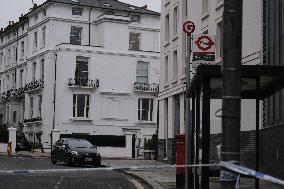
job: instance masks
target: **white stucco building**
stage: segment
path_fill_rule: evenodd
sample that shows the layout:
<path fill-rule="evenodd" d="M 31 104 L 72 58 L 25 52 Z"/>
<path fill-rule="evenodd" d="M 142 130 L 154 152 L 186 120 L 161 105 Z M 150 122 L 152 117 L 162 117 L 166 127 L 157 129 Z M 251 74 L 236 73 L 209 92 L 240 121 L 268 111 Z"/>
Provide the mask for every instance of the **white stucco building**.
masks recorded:
<path fill-rule="evenodd" d="M 194 34 L 207 34 L 216 36 L 216 64 L 222 64 L 222 30 L 223 0 L 161 0 L 161 7 L 161 71 L 159 97 L 159 154 L 159 159 L 171 163 L 175 163 L 176 147 L 176 135 L 185 133 L 185 93 L 186 89 L 185 64 L 187 56 L 187 41 L 186 36 L 182 30 L 182 25 L 185 21 L 189 20 L 194 22 L 196 27 Z M 261 64 L 262 60 L 261 31 L 262 31 L 261 18 L 261 0 L 243 0 L 243 56 L 242 61 L 243 65 L 256 64 Z M 255 100 L 242 100 L 242 131 L 247 131 L 255 129 L 255 119 L 250 115 L 255 115 Z M 221 118 L 216 116 L 215 113 L 222 108 L 222 100 L 211 100 L 211 128 L 210 130 L 211 134 L 221 133 Z M 191 71 L 190 77 L 193 78 L 194 70 L 191 63 L 190 67 Z"/>
<path fill-rule="evenodd" d="M 0 116 L 2 122 L 12 126 L 17 126 L 19 121 L 24 123 L 24 132 L 29 141 L 38 143 L 40 139 L 44 148 L 48 149 L 58 136 L 68 135 L 87 136 L 98 144 L 102 156 L 115 156 L 119 157 L 136 155 L 142 155 L 144 140 L 152 137 L 157 128 L 157 99 L 159 76 L 159 50 L 159 31 L 160 14 L 143 7 L 137 7 L 114 0 L 95 1 L 79 0 L 49 0 L 39 6 L 35 5 L 31 11 L 20 18 L 19 22 L 11 22 L 0 34 L 1 39 L 0 44 L 1 111 Z M 135 143 L 129 146 L 129 139 L 126 135 L 134 138 Z M 130 149 L 126 149 L 127 144 Z"/>

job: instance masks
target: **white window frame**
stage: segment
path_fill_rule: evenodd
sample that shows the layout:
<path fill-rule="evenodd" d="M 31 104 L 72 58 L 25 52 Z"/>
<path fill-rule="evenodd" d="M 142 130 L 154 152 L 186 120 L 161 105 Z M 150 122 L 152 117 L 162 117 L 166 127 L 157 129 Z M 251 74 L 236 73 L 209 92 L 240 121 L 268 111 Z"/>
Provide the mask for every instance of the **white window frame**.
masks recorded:
<path fill-rule="evenodd" d="M 176 36 L 178 32 L 178 28 L 179 16 L 179 12 L 178 7 L 179 9 L 178 4 L 175 8 L 174 6 L 173 19 L 173 37 L 175 37 Z"/>
<path fill-rule="evenodd" d="M 139 61 L 137 62 L 136 71 L 136 82 L 145 83 L 149 83 L 149 62 Z M 140 64 L 147 64 L 147 75 L 139 75 L 138 67 L 140 67 L 138 65 Z M 147 77 L 147 82 L 143 82 L 139 81 L 138 77 L 139 78 L 140 77 Z"/>
<path fill-rule="evenodd" d="M 43 57 L 40 61 L 41 63 L 40 67 L 41 65 L 41 80 L 43 83 L 44 79 L 44 68 L 45 60 Z"/>
<path fill-rule="evenodd" d="M 38 44 L 38 34 L 36 30 L 34 33 L 34 39 L 33 44 L 34 50 L 37 48 Z"/>
<path fill-rule="evenodd" d="M 83 44 L 82 43 L 82 37 L 83 27 L 79 26 L 71 26 L 70 37 L 70 44 L 79 45 Z M 78 39 L 78 44 L 76 43 L 77 44 L 72 43 L 72 42 L 71 38 L 76 36 L 74 35 L 73 31 L 74 32 L 73 30 L 75 29 L 80 29 L 80 32 L 78 37 L 79 41 Z"/>
<path fill-rule="evenodd" d="M 129 34 L 129 50 L 132 50 L 137 51 L 141 50 L 141 33 L 137 32 L 135 32 L 131 31 Z M 132 33 L 134 35 L 138 35 L 138 48 L 137 49 L 133 47 L 135 47 L 135 45 L 132 45 L 132 40 L 131 42 L 132 36 L 131 38 Z"/>
<path fill-rule="evenodd" d="M 38 95 L 38 116 L 41 117 L 42 115 L 42 94 Z"/>
<path fill-rule="evenodd" d="M 30 119 L 33 118 L 33 110 L 34 106 L 33 97 L 30 97 L 30 116 L 29 114 Z"/>
<path fill-rule="evenodd" d="M 137 113 L 138 117 L 137 118 L 139 122 L 153 122 L 154 118 L 154 99 L 150 98 L 139 98 L 138 101 L 138 108 Z M 148 105 L 148 110 L 144 109 L 143 108 L 142 104 L 143 100 L 147 100 L 149 104 Z M 142 119 L 143 111 L 147 111 L 147 120 L 144 120 Z M 151 109 L 152 107 L 152 111 Z"/>
<path fill-rule="evenodd" d="M 21 57 L 24 58 L 24 53 L 25 49 L 23 48 L 25 48 L 24 44 L 25 45 L 24 39 L 21 43 Z"/>
<path fill-rule="evenodd" d="M 175 50 L 173 52 L 173 81 L 176 81 L 178 78 L 178 52 L 179 51 Z"/>
<path fill-rule="evenodd" d="M 165 66 L 164 64 L 165 68 L 164 67 L 165 71 L 165 79 L 164 77 L 165 81 L 163 82 L 168 83 L 169 79 L 169 55 L 166 55 L 165 58 Z"/>
<path fill-rule="evenodd" d="M 165 42 L 168 43 L 170 39 L 170 19 L 169 14 L 166 14 L 165 17 Z"/>
<path fill-rule="evenodd" d="M 133 23 L 141 23 L 141 15 L 137 14 L 131 14 L 130 17 L 130 21 Z M 137 20 L 134 18 L 139 18 Z"/>
<path fill-rule="evenodd" d="M 209 14 L 209 0 L 202 0 L 202 16 L 207 16 L 205 15 Z"/>
<path fill-rule="evenodd" d="M 41 47 L 45 47 L 46 43 L 46 28 L 45 25 L 42 29 L 42 34 Z"/>
<path fill-rule="evenodd" d="M 72 113 L 73 118 L 77 118 L 86 119 L 90 118 L 90 101 L 91 99 L 89 94 L 73 94 L 73 98 Z M 85 100 L 84 109 L 84 116 L 82 117 L 78 117 L 77 113 L 78 103 L 77 105 L 78 101 L 78 95 L 84 95 Z M 74 100 L 74 95 L 75 97 L 75 103 Z M 87 103 L 88 101 L 89 103 L 89 104 Z"/>
<path fill-rule="evenodd" d="M 32 81 L 34 82 L 36 79 L 36 64 L 38 63 L 34 62 L 32 64 Z"/>
<path fill-rule="evenodd" d="M 72 6 L 72 10 L 70 11 L 72 11 L 72 15 L 75 16 L 83 16 L 83 8 L 81 7 L 76 6 Z M 79 9 L 81 10 L 80 14 L 73 14 L 75 13 L 79 13 L 79 11 L 75 11 L 76 9 L 80 10 Z"/>

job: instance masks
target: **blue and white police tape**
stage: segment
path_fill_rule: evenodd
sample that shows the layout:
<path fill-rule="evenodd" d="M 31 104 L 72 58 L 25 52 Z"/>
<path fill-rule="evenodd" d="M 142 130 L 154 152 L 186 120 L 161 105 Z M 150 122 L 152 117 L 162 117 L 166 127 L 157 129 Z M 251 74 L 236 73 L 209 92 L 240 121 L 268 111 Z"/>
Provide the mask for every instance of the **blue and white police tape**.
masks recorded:
<path fill-rule="evenodd" d="M 274 183 L 282 185 L 284 185 L 284 180 L 282 180 L 278 178 L 273 177 L 269 175 L 259 172 L 256 171 L 248 168 L 237 165 L 230 162 L 225 162 L 221 161 L 219 165 L 227 169 L 240 174 L 249 176 L 258 178 L 259 179 L 268 181 Z"/>
<path fill-rule="evenodd" d="M 150 166 L 139 166 L 119 167 L 109 167 L 89 168 L 80 168 L 60 169 L 45 169 L 25 170 L 0 170 L 0 174 L 33 174 L 52 173 L 75 173 L 81 172 L 79 173 L 86 172 L 105 171 L 112 171 L 116 170 L 127 171 L 131 170 L 135 171 L 151 169 L 158 169 L 173 168 L 192 167 L 206 167 L 219 166 L 219 164 L 194 164 L 190 165 L 162 165 L 156 166 L 158 165 Z"/>

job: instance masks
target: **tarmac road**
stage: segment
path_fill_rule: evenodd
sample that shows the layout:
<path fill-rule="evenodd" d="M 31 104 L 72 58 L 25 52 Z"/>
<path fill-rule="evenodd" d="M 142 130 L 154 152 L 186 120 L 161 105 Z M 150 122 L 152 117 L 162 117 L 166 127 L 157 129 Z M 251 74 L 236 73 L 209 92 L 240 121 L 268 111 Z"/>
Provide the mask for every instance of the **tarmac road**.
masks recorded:
<path fill-rule="evenodd" d="M 0 188 L 3 189 L 69 189 L 90 189 L 88 188 L 97 189 L 133 189 L 140 188 L 139 183 L 128 176 L 119 172 L 111 171 L 97 171 L 99 172 L 85 173 L 77 173 L 35 174 L 22 174 L 4 175 L 0 175 Z M 59 164 L 55 165 L 51 164 L 49 158 L 36 158 L 16 156 L 17 157 L 7 156 L 0 156 L 0 169 L 9 170 L 39 169 L 64 169 L 73 168 L 75 167 L 70 167 L 64 164 Z"/>

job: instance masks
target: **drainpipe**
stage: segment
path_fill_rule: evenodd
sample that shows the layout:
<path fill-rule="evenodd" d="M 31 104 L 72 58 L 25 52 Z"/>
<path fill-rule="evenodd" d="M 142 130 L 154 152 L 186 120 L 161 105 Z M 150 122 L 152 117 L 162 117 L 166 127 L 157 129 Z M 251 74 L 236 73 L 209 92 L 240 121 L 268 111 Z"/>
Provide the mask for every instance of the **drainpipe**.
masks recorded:
<path fill-rule="evenodd" d="M 91 13 L 93 8 L 92 6 L 89 12 L 89 46 L 91 46 Z"/>
<path fill-rule="evenodd" d="M 57 73 L 56 75 L 57 71 L 57 54 L 55 54 L 55 65 L 54 69 L 55 67 L 55 71 L 54 74 L 55 72 L 54 79 L 54 86 L 53 90 L 54 89 L 53 104 L 53 125 L 51 133 L 51 150 L 52 152 L 53 137 L 52 131 L 55 129 L 55 121 L 56 105 L 56 77 Z"/>

